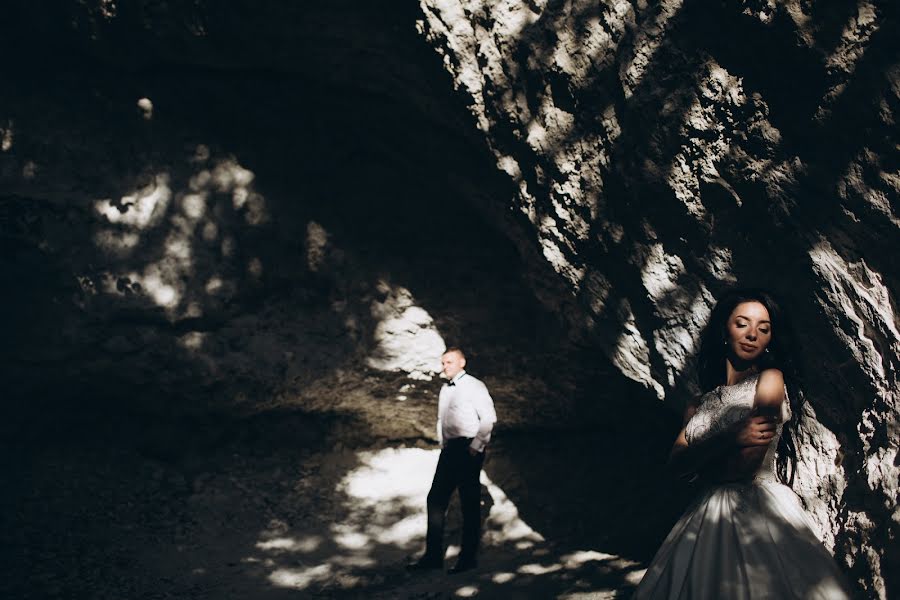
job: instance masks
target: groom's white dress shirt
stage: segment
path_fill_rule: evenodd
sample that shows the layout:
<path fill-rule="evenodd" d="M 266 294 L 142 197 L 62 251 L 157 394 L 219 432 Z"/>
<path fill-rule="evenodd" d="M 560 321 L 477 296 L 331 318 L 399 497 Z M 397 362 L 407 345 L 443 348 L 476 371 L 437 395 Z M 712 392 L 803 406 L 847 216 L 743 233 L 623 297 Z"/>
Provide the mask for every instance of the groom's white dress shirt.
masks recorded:
<path fill-rule="evenodd" d="M 442 448 L 451 438 L 473 438 L 470 447 L 481 453 L 490 440 L 493 427 L 497 419 L 492 399 L 484 383 L 463 371 L 442 387 L 439 398 L 437 433 Z"/>

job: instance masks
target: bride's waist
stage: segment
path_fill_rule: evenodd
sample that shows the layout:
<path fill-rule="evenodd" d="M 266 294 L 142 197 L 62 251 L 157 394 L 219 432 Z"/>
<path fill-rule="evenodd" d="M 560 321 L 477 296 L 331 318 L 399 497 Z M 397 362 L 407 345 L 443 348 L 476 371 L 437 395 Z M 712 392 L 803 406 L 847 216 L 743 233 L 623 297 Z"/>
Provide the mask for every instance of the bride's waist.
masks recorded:
<path fill-rule="evenodd" d="M 710 486 L 744 486 L 770 484 L 775 484 L 782 485 L 775 473 L 767 470 L 760 470 L 754 474 L 747 476 L 733 479 L 725 478 L 720 479 L 712 478 L 707 481 Z"/>

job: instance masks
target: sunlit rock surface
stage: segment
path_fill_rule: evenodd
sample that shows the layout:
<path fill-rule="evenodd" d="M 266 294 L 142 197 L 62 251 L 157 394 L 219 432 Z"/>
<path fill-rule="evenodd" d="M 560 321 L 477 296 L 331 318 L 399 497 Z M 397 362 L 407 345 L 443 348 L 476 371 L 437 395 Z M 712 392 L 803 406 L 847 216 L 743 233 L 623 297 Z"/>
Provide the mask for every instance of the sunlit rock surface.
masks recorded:
<path fill-rule="evenodd" d="M 427 0 L 380 5 L 341 0 L 314 7 L 294 2 L 173 2 L 82 0 L 9 6 L 0 26 L 0 244 L 4 336 L 5 466 L 21 484 L 7 489 L 9 527 L 23 554 L 9 569 L 36 573 L 25 584 L 35 598 L 91 590 L 161 590 L 185 597 L 228 584 L 245 597 L 308 589 L 376 589 L 393 598 L 397 564 L 425 533 L 404 500 L 392 516 L 356 497 L 353 479 L 401 468 L 407 458 L 433 449 L 437 358 L 445 345 L 462 345 L 494 395 L 501 418 L 496 454 L 486 467 L 494 507 L 508 507 L 487 538 L 496 550 L 509 532 L 534 531 L 546 544 L 491 564 L 479 588 L 459 585 L 459 595 L 501 596 L 536 583 L 550 595 L 628 591 L 679 509 L 679 499 L 660 498 L 661 467 L 684 400 L 695 392 L 690 376 L 698 336 L 717 291 L 735 282 L 775 287 L 793 308 L 802 339 L 810 405 L 797 488 L 835 554 L 869 597 L 885 597 L 898 588 L 897 225 L 897 10 L 889 1 L 792 2 L 552 2 Z M 391 562 L 386 582 L 370 552 L 374 538 Z M 329 529 L 346 516 L 349 529 Z"/>
<path fill-rule="evenodd" d="M 468 103 L 473 125 L 483 132 L 500 168 L 516 186 L 516 195 L 502 200 L 510 210 L 506 226 L 525 253 L 542 254 L 567 292 L 540 296 L 568 316 L 573 328 L 599 343 L 621 372 L 667 399 L 693 391 L 688 376 L 697 338 L 716 292 L 731 283 L 762 284 L 782 291 L 799 319 L 809 398 L 819 420 L 810 419 L 804 431 L 800 491 L 838 557 L 873 595 L 885 597 L 888 573 L 897 572 L 899 403 L 897 374 L 900 343 L 897 326 L 898 175 L 896 121 L 900 109 L 897 10 L 890 2 L 582 2 L 422 0 L 422 28 Z"/>

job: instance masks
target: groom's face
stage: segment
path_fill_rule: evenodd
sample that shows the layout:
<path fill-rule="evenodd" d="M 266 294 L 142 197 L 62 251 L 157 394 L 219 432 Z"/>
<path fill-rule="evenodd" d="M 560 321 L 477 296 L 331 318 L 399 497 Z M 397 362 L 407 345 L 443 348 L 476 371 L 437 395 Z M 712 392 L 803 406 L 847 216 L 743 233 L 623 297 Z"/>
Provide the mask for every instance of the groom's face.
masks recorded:
<path fill-rule="evenodd" d="M 447 379 L 452 379 L 465 367 L 466 361 L 458 352 L 451 351 L 443 355 L 441 359 L 442 370 Z"/>

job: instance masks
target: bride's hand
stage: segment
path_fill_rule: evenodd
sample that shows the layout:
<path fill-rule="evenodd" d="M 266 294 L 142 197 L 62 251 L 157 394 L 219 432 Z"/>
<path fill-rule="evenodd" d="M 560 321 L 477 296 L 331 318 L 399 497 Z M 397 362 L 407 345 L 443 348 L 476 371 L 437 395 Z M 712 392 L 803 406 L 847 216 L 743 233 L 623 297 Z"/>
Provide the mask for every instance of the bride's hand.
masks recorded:
<path fill-rule="evenodd" d="M 755 415 L 742 420 L 735 424 L 732 428 L 732 432 L 735 444 L 742 447 L 759 446 L 768 445 L 775 436 L 777 420 L 771 416 Z"/>

